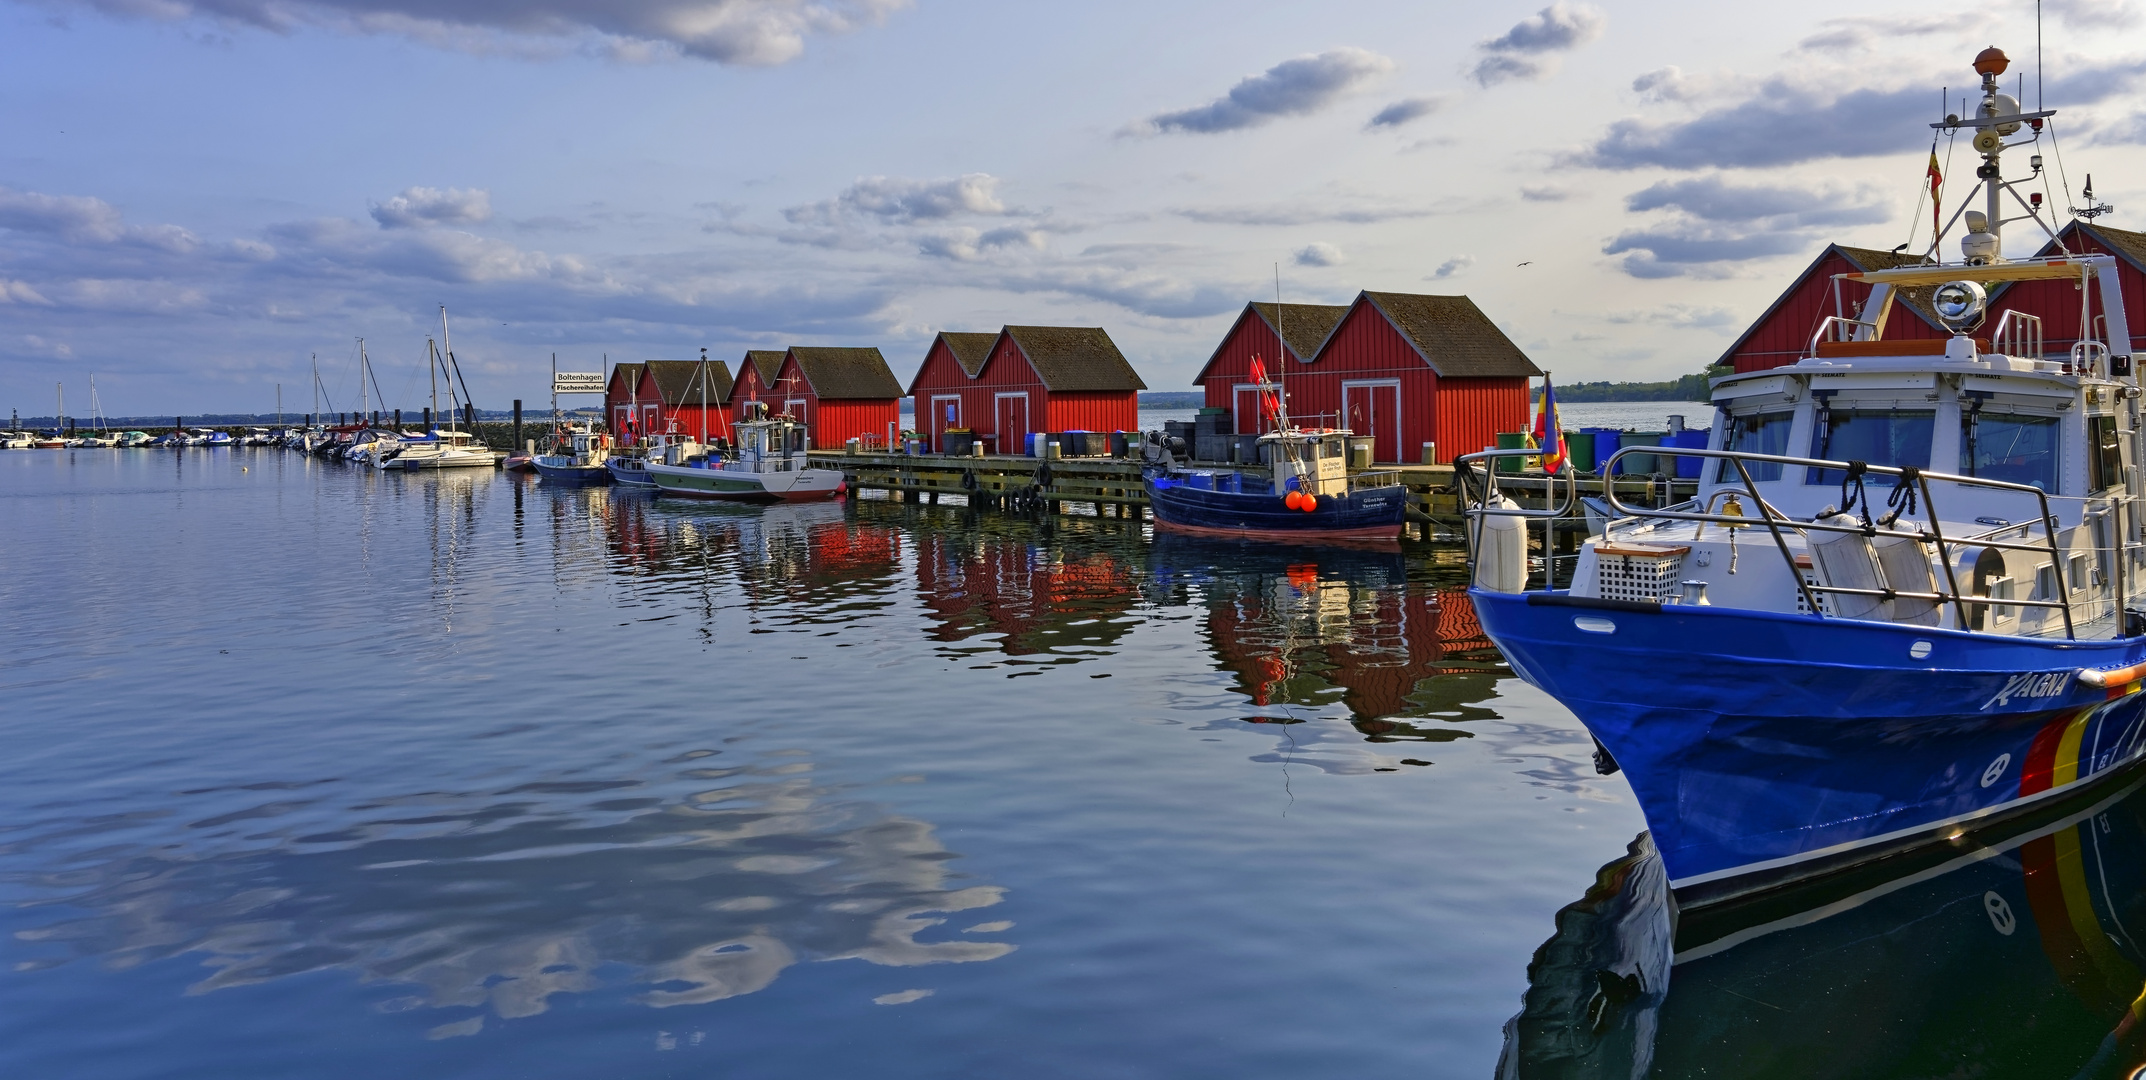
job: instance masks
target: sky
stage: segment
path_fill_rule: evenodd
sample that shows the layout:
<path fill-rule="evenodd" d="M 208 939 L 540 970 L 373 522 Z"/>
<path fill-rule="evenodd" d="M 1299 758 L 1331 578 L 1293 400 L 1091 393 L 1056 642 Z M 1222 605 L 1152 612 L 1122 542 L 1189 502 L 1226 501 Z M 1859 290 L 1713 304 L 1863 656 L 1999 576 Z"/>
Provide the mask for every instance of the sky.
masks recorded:
<path fill-rule="evenodd" d="M 388 408 L 426 404 L 426 338 L 447 329 L 480 408 L 548 402 L 549 370 L 591 371 L 621 360 L 719 358 L 795 344 L 876 345 L 906 381 L 938 330 L 991 331 L 1007 323 L 1104 326 L 1154 390 L 1185 389 L 1247 300 L 1345 304 L 1360 290 L 1468 294 L 1558 382 L 1676 378 L 1713 361 L 1830 241 L 1877 248 L 1928 244 L 1930 124 L 1973 83 L 1973 54 L 1995 43 L 2015 60 L 2006 87 L 2060 110 L 2044 148 L 2051 204 L 2076 205 L 2089 172 L 2116 228 L 2146 229 L 2146 0 L 2044 0 L 2038 73 L 2033 0 L 1953 6 L 1824 0 L 1798 4 L 1357 1 L 1344 5 L 1098 0 L 1054 5 L 920 0 L 0 0 L 0 408 L 48 415 L 63 384 L 69 415 L 87 416 L 91 374 L 105 415 L 248 411 L 311 410 L 314 362 L 333 409 L 357 407 L 356 340 L 362 337 Z M 1949 190 L 1972 181 L 1972 152 L 1939 142 Z M 2039 246 L 2024 222 L 2007 233 L 2011 254 Z"/>

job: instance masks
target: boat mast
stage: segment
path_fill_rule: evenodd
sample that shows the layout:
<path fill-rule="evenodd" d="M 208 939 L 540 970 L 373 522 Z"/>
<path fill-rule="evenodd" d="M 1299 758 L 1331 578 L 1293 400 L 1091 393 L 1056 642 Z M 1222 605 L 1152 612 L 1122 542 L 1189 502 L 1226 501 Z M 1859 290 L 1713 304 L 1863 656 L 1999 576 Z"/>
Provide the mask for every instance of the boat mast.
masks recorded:
<path fill-rule="evenodd" d="M 439 307 L 442 326 L 442 336 L 440 344 L 441 366 L 443 370 L 451 360 L 452 352 L 445 306 L 442 303 Z M 455 392 L 454 375 L 450 375 L 449 386 L 451 412 L 455 405 L 456 397 Z M 455 420 L 451 415 L 449 427 L 450 432 L 456 432 Z M 436 398 L 434 404 L 436 413 Z"/>
<path fill-rule="evenodd" d="M 369 399 L 367 391 L 367 367 L 369 362 L 365 351 L 363 338 L 359 336 L 356 340 L 360 351 L 360 390 L 361 394 L 360 409 L 360 422 L 366 422 L 366 418 L 369 411 Z"/>
<path fill-rule="evenodd" d="M 431 383 L 430 410 L 432 414 L 434 432 L 427 432 L 431 434 L 436 433 L 438 416 L 437 401 L 438 377 L 435 342 L 428 337 L 428 375 Z"/>
<path fill-rule="evenodd" d="M 704 447 L 707 443 L 707 348 L 702 346 L 699 370 L 701 398 L 700 407 L 700 423 L 701 427 L 700 440 Z"/>
<path fill-rule="evenodd" d="M 56 383 L 56 406 L 55 431 L 63 431 L 65 427 L 64 400 L 64 390 L 63 383 Z"/>
<path fill-rule="evenodd" d="M 320 417 L 320 387 L 317 360 L 317 352 L 312 357 L 313 389 L 313 420 L 317 424 Z"/>

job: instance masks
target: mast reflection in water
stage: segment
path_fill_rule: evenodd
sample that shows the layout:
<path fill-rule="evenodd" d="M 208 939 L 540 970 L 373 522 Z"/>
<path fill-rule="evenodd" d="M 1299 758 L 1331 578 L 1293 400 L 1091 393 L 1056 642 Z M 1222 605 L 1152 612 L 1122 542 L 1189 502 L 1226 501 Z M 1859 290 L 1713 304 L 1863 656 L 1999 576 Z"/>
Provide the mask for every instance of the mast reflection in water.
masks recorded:
<path fill-rule="evenodd" d="M 1507 1025 L 1503 1077 L 2127 1077 L 2146 1064 L 2146 951 L 2138 934 L 2146 929 L 2146 788 L 2136 781 L 2056 822 L 1984 847 L 1967 840 L 1941 861 L 1817 885 L 1700 918 L 1674 918 L 1659 857 L 1643 833 L 1626 857 L 1605 866 L 1585 898 L 1558 913 L 1556 934 L 1534 955 L 1524 1009 Z"/>

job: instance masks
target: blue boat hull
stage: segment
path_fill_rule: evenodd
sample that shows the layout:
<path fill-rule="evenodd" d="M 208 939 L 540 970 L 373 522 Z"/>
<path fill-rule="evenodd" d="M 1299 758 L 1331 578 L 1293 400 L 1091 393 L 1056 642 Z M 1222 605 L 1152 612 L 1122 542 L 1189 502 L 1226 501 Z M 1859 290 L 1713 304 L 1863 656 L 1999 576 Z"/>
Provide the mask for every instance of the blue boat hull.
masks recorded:
<path fill-rule="evenodd" d="M 606 461 L 605 468 L 613 481 L 623 486 L 654 489 L 656 485 L 645 468 L 640 467 L 642 459 L 634 459 L 630 461 L 614 458 Z"/>
<path fill-rule="evenodd" d="M 1193 535 L 1254 539 L 1330 539 L 1397 540 L 1406 510 L 1406 489 L 1396 487 L 1364 489 L 1344 496 L 1319 496 L 1317 509 L 1307 512 L 1287 507 L 1281 496 L 1267 492 L 1241 493 L 1195 488 L 1166 478 L 1151 477 L 1146 482 L 1147 496 L 1158 528 Z"/>
<path fill-rule="evenodd" d="M 1681 902 L 1702 903 L 1868 862 L 1940 839 L 1964 825 L 2024 811 L 2146 759 L 2146 698 L 2137 683 L 2103 689 L 2082 684 L 2075 675 L 2082 668 L 2114 668 L 2146 660 L 2146 639 L 2078 642 L 1997 637 L 1924 627 L 1697 606 L 1661 606 L 1595 601 L 1559 593 L 1507 594 L 1471 589 L 1481 624 L 1519 674 L 1575 712 L 1628 776 Z"/>
<path fill-rule="evenodd" d="M 548 466 L 539 461 L 533 461 L 534 468 L 544 479 L 561 482 L 602 484 L 610 481 L 611 475 L 604 466 L 570 467 Z"/>

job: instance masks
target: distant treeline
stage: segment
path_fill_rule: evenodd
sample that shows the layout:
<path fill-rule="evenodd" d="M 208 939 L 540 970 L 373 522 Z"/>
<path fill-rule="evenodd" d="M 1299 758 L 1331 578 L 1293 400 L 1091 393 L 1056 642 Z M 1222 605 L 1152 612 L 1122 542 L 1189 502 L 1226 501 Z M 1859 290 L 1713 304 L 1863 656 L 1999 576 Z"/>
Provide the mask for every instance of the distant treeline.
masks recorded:
<path fill-rule="evenodd" d="M 1717 368 L 1673 380 L 1657 382 L 1592 382 L 1556 384 L 1556 393 L 1560 402 L 1682 401 L 1705 403 L 1711 399 L 1709 379 L 1727 373 L 1728 368 Z M 1534 394 L 1539 399 L 1540 393 L 1538 388 Z"/>

